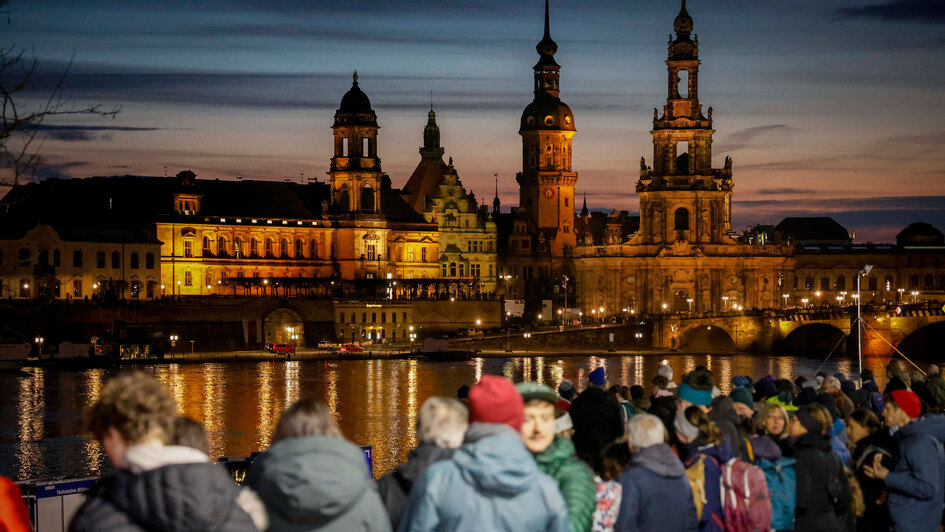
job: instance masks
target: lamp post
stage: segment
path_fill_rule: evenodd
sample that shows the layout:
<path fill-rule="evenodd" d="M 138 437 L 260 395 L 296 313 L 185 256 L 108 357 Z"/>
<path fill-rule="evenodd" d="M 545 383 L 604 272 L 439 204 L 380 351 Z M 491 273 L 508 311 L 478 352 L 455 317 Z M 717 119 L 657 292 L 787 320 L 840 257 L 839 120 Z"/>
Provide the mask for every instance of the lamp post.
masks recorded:
<path fill-rule="evenodd" d="M 788 305 L 789 294 L 785 294 L 787 293 L 783 294 L 782 293 L 782 297 L 784 302 L 783 308 L 786 309 L 787 309 Z"/>
<path fill-rule="evenodd" d="M 911 291 L 910 293 L 913 297 L 913 303 L 917 303 L 917 298 L 919 294 L 919 291 Z"/>
<path fill-rule="evenodd" d="M 897 303 L 902 303 L 903 295 L 903 294 L 905 290 L 903 288 L 899 288 L 897 289 L 898 295 L 898 299 Z"/>
<path fill-rule="evenodd" d="M 801 301 L 805 309 L 807 308 L 809 300 L 806 298 L 805 298 L 801 300 Z"/>
<path fill-rule="evenodd" d="M 34 338 L 34 342 L 38 347 L 38 357 L 42 359 L 43 349 L 43 345 L 45 340 L 44 337 L 39 336 Z"/>
<path fill-rule="evenodd" d="M 869 264 L 865 264 L 858 272 L 856 278 L 856 286 L 857 290 L 856 299 L 856 309 L 857 313 L 856 320 L 857 331 L 858 351 L 858 362 L 859 370 L 862 374 L 862 336 L 861 332 L 862 328 L 861 317 L 860 291 L 861 287 L 861 278 L 864 276 L 869 274 L 873 266 Z"/>
<path fill-rule="evenodd" d="M 692 312 L 692 305 L 694 301 L 691 297 L 686 300 L 688 304 L 688 310 L 691 315 Z"/>
<path fill-rule="evenodd" d="M 527 356 L 528 352 L 529 344 L 529 340 L 531 336 L 531 333 L 524 333 L 525 345 L 525 353 Z"/>
<path fill-rule="evenodd" d="M 723 303 L 723 311 L 726 310 L 728 310 L 728 304 L 729 298 L 728 296 L 724 296 L 722 297 Z"/>

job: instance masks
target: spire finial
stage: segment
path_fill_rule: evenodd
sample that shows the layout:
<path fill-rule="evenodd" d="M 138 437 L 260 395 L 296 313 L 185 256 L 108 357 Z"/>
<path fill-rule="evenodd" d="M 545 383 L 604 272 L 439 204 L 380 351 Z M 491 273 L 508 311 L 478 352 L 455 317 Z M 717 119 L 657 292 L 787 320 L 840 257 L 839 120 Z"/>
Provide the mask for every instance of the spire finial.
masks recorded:
<path fill-rule="evenodd" d="M 550 35 L 550 27 L 549 4 L 549 0 L 545 0 L 545 7 L 544 30 L 544 37 L 549 39 Z M 686 0 L 683 0 L 684 5 Z"/>
<path fill-rule="evenodd" d="M 431 89 L 430 94 L 430 109 L 431 113 L 434 111 L 433 106 L 433 92 Z"/>
<path fill-rule="evenodd" d="M 353 73 L 353 83 L 356 84 L 358 83 L 358 74 L 356 69 Z"/>

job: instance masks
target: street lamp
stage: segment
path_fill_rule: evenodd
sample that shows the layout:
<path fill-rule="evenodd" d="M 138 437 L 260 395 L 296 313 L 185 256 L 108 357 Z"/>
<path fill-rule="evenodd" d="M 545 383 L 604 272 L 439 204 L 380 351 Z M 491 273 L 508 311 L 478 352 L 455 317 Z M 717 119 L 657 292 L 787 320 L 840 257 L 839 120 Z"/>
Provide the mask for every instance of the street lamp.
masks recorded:
<path fill-rule="evenodd" d="M 692 305 L 694 301 L 692 298 L 688 298 L 690 299 L 687 299 L 689 313 L 693 312 L 692 311 Z"/>
<path fill-rule="evenodd" d="M 913 303 L 917 303 L 917 298 L 919 294 L 919 291 L 911 291 L 910 293 L 913 297 Z"/>
<path fill-rule="evenodd" d="M 903 294 L 905 290 L 906 289 L 900 288 L 897 289 L 898 295 L 898 301 L 896 301 L 900 303 L 902 302 Z"/>
<path fill-rule="evenodd" d="M 782 294 L 782 297 L 784 301 L 784 305 L 783 308 L 786 309 L 788 304 L 788 302 L 789 294 Z"/>
<path fill-rule="evenodd" d="M 728 304 L 729 298 L 728 296 L 724 296 L 722 297 L 723 303 L 723 310 L 728 310 Z"/>
<path fill-rule="evenodd" d="M 40 359 L 42 357 L 43 349 L 43 345 L 45 340 L 44 337 L 39 336 L 34 338 L 34 343 L 36 343 L 38 347 L 38 355 Z"/>
<path fill-rule="evenodd" d="M 808 308 L 807 307 L 809 300 L 806 298 L 805 298 L 801 300 L 802 304 L 803 304 L 804 308 Z"/>
<path fill-rule="evenodd" d="M 869 274 L 873 266 L 869 264 L 865 264 L 858 272 L 856 278 L 856 286 L 857 292 L 856 297 L 857 317 L 856 321 L 857 327 L 858 353 L 858 357 L 859 371 L 862 372 L 862 340 L 861 333 L 862 329 L 860 296 L 861 282 L 861 278 Z"/>
<path fill-rule="evenodd" d="M 531 333 L 524 333 L 523 338 L 524 336 L 525 342 L 525 347 L 526 347 L 525 351 L 526 355 L 528 354 L 528 350 L 529 344 L 528 340 L 530 339 L 531 335 Z"/>

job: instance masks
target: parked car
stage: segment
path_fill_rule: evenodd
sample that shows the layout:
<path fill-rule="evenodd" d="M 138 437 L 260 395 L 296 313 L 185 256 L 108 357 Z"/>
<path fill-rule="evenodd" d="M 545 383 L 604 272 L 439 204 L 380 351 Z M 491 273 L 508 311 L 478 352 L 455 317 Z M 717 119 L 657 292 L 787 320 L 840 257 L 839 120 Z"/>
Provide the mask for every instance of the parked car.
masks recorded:
<path fill-rule="evenodd" d="M 294 354 L 295 350 L 295 347 L 284 343 L 277 343 L 269 345 L 271 346 L 267 349 L 269 352 L 281 354 Z"/>
<path fill-rule="evenodd" d="M 341 350 L 344 352 L 363 352 L 364 348 L 360 346 L 353 344 L 347 344 L 343 346 L 342 345 Z"/>
<path fill-rule="evenodd" d="M 318 342 L 317 347 L 317 348 L 322 349 L 329 349 L 332 347 L 332 343 L 326 340 L 322 340 Z"/>

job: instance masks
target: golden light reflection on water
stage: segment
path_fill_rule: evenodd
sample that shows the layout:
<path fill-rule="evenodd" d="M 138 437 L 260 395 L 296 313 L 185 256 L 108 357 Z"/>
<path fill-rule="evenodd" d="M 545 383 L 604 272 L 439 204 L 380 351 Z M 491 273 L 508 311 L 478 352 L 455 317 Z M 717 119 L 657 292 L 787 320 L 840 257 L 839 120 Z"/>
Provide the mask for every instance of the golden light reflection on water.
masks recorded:
<path fill-rule="evenodd" d="M 756 379 L 768 373 L 780 378 L 793 378 L 796 373 L 812 374 L 820 361 L 750 356 L 712 356 L 679 354 L 658 356 L 475 359 L 468 362 L 428 362 L 413 360 L 300 361 L 255 363 L 162 365 L 149 368 L 178 401 L 181 412 L 204 424 L 210 437 L 212 453 L 217 456 L 242 456 L 267 448 L 272 428 L 285 407 L 302 396 L 323 399 L 347 438 L 359 445 L 373 445 L 376 475 L 382 474 L 404 459 L 407 450 L 416 445 L 415 428 L 420 405 L 434 394 L 453 398 L 459 385 L 475 383 L 484 373 L 502 374 L 518 382 L 527 376 L 557 388 L 565 378 L 584 389 L 588 370 L 604 365 L 611 383 L 641 384 L 649 395 L 659 362 L 665 357 L 673 368 L 675 382 L 698 364 L 711 365 L 720 389 L 728 393 L 732 375 L 749 375 Z M 22 377 L 0 376 L 0 386 L 15 393 L 0 395 L 0 411 L 13 414 L 0 417 L 0 474 L 21 478 L 48 478 L 68 473 L 74 476 L 97 473 L 102 460 L 100 444 L 82 439 L 81 410 L 100 395 L 103 384 L 112 371 L 92 370 L 81 372 L 52 372 L 37 369 Z M 883 365 L 888 359 L 869 358 L 863 364 L 875 371 L 880 385 L 884 385 Z M 856 368 L 856 360 L 840 359 L 829 370 L 848 373 Z"/>

